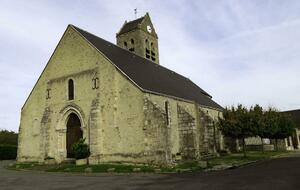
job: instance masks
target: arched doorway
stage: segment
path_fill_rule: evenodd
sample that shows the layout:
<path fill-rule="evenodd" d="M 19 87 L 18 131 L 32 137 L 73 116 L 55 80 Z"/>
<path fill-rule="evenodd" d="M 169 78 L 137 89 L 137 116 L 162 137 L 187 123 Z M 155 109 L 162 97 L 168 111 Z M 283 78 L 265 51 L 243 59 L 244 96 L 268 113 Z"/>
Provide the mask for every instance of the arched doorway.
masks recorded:
<path fill-rule="evenodd" d="M 74 158 L 74 153 L 72 150 L 72 145 L 77 142 L 78 142 L 81 137 L 82 139 L 82 136 L 81 123 L 79 118 L 75 113 L 71 113 L 68 118 L 67 125 L 66 145 L 67 153 L 67 158 Z"/>

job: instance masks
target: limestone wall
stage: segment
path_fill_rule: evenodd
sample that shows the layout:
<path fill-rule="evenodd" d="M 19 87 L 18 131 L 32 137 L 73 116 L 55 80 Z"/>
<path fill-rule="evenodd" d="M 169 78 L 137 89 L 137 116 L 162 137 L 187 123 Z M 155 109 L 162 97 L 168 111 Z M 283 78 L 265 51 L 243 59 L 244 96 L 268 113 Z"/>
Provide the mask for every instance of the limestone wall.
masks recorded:
<path fill-rule="evenodd" d="M 98 131 L 99 129 L 97 144 L 98 154 L 95 154 L 92 159 L 94 163 L 107 162 L 142 162 L 139 159 L 144 152 L 145 148 L 142 142 L 144 141 L 143 124 L 143 120 L 144 116 L 143 111 L 143 98 L 141 90 L 136 87 L 126 76 L 119 72 L 117 68 L 107 61 L 106 63 L 101 65 L 100 68 L 102 75 L 100 75 L 100 99 L 99 106 L 100 106 Z"/>
<path fill-rule="evenodd" d="M 192 102 L 182 100 L 160 95 L 150 94 L 149 93 L 144 96 L 153 102 L 159 107 L 166 112 L 165 107 L 165 102 L 168 102 L 169 108 L 168 113 L 170 122 L 168 126 L 170 131 L 170 147 L 173 161 L 180 159 L 197 159 L 201 157 L 200 153 L 202 152 L 202 156 L 213 153 L 224 148 L 223 138 L 220 133 L 217 129 L 214 122 L 217 122 L 218 117 L 222 117 L 221 112 L 210 108 L 202 107 Z"/>
<path fill-rule="evenodd" d="M 87 126 L 93 117 L 90 113 L 96 100 L 99 98 L 99 91 L 93 88 L 93 78 L 98 76 L 99 72 L 98 69 L 101 62 L 105 61 L 101 55 L 84 40 L 72 27 L 68 27 L 64 35 L 56 48 L 45 69 L 36 84 L 22 109 L 21 114 L 18 155 L 18 161 L 42 161 L 46 157 L 53 157 L 60 161 L 65 157 L 66 151 L 66 143 L 65 139 L 66 129 L 66 120 L 69 113 L 74 112 L 80 117 L 82 124 L 83 135 L 89 140 L 88 130 Z M 68 100 L 68 88 L 67 84 L 69 79 L 73 79 L 74 82 L 75 94 L 74 100 Z"/>

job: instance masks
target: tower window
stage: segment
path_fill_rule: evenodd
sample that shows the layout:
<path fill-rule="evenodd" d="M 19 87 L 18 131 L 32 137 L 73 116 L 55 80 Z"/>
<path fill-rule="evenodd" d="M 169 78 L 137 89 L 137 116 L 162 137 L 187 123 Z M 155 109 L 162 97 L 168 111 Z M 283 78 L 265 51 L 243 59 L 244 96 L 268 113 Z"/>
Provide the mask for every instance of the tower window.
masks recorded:
<path fill-rule="evenodd" d="M 68 98 L 69 100 L 73 100 L 74 98 L 74 83 L 72 79 L 69 79 L 68 84 Z"/>
<path fill-rule="evenodd" d="M 129 40 L 131 41 L 131 48 L 130 46 L 129 51 L 134 52 L 135 51 L 134 44 L 134 39 Z"/>
<path fill-rule="evenodd" d="M 127 42 L 124 42 L 124 45 L 127 49 Z"/>
<path fill-rule="evenodd" d="M 156 56 L 154 44 L 155 43 L 151 42 L 151 60 L 154 61 L 156 60 L 156 57 L 154 56 Z"/>
<path fill-rule="evenodd" d="M 146 58 L 150 59 L 150 50 L 146 48 L 145 49 L 145 54 Z"/>
<path fill-rule="evenodd" d="M 147 38 L 145 41 L 145 47 L 146 45 L 145 51 L 145 55 L 147 59 L 150 59 L 150 51 L 149 42 Z"/>

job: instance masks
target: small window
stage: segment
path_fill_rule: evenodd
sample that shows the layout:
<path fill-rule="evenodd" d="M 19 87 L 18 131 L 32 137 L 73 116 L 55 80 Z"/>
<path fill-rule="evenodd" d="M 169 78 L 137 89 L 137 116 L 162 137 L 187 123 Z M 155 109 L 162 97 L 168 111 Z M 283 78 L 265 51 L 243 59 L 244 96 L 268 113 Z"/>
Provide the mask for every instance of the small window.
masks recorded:
<path fill-rule="evenodd" d="M 167 100 L 165 103 L 165 108 L 166 118 L 166 122 L 168 126 L 169 124 L 169 104 Z"/>
<path fill-rule="evenodd" d="M 130 48 L 129 51 L 134 52 L 136 50 L 134 48 Z"/>
<path fill-rule="evenodd" d="M 134 44 L 134 39 L 131 39 L 131 44 Z"/>
<path fill-rule="evenodd" d="M 93 83 L 93 85 L 92 89 L 95 90 L 93 89 L 98 89 L 99 87 L 99 78 L 97 77 L 92 79 Z"/>
<path fill-rule="evenodd" d="M 51 98 L 50 95 L 50 90 L 52 89 L 47 89 L 46 99 L 50 99 Z"/>
<path fill-rule="evenodd" d="M 72 79 L 71 78 L 68 82 L 68 98 L 69 100 L 73 100 L 74 98 L 74 83 Z"/>
<path fill-rule="evenodd" d="M 127 42 L 124 42 L 124 47 L 128 48 L 127 47 Z"/>

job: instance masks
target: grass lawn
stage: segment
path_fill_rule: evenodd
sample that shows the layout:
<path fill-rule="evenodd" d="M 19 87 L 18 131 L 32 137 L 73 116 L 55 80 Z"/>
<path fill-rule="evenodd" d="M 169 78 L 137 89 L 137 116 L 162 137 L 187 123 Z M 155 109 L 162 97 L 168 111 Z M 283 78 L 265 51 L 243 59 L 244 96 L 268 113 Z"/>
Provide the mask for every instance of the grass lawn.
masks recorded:
<path fill-rule="evenodd" d="M 36 163 L 19 163 L 15 165 L 9 167 L 10 169 L 21 170 L 33 170 L 51 172 L 63 172 L 82 173 L 86 172 L 93 173 L 105 173 L 109 172 L 122 173 L 148 173 L 159 172 L 163 173 L 170 172 L 186 172 L 199 171 L 224 165 L 233 166 L 239 166 L 250 162 L 269 159 L 274 156 L 290 153 L 286 151 L 277 152 L 273 151 L 264 152 L 252 151 L 247 153 L 247 157 L 244 157 L 242 153 L 236 153 L 224 156 L 214 158 L 207 160 L 207 167 L 203 168 L 197 161 L 186 162 L 180 163 L 176 166 L 172 167 L 158 167 L 146 165 L 136 165 L 114 164 L 109 164 L 89 165 L 77 166 L 74 164 L 45 165 Z"/>
<path fill-rule="evenodd" d="M 264 152 L 258 151 L 248 151 L 246 157 L 243 156 L 243 153 L 235 153 L 224 156 L 218 157 L 208 160 L 208 167 L 212 168 L 213 167 L 219 165 L 230 165 L 237 166 L 241 165 L 255 161 L 257 161 L 269 159 L 275 156 L 284 155 L 284 154 L 288 154 L 291 152 L 285 151 L 267 151 L 263 153 Z"/>

